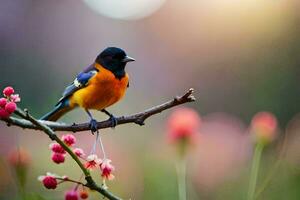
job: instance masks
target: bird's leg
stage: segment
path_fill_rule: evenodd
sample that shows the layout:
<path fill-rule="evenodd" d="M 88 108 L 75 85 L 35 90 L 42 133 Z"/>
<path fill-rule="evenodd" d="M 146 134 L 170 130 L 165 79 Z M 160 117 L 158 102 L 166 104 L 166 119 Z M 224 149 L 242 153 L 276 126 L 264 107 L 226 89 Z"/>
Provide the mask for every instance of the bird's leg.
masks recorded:
<path fill-rule="evenodd" d="M 86 111 L 87 113 L 90 118 L 90 127 L 93 135 L 95 132 L 98 132 L 97 121 L 92 117 L 91 113 L 87 110 Z"/>
<path fill-rule="evenodd" d="M 111 121 L 113 129 L 117 124 L 118 122 L 116 117 L 105 109 L 103 109 L 100 111 L 106 114 L 111 118 L 109 118 Z"/>

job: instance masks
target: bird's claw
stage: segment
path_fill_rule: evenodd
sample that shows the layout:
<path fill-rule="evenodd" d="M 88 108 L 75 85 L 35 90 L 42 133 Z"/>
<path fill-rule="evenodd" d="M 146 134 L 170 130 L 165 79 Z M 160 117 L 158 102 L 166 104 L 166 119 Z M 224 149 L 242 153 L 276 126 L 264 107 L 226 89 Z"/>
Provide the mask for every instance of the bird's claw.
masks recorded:
<path fill-rule="evenodd" d="M 91 119 L 90 121 L 90 125 L 89 125 L 91 130 L 93 134 L 98 131 L 97 121 L 95 119 Z"/>
<path fill-rule="evenodd" d="M 111 115 L 109 119 L 111 122 L 112 126 L 110 127 L 115 128 L 116 127 L 118 123 L 117 118 L 112 115 Z"/>

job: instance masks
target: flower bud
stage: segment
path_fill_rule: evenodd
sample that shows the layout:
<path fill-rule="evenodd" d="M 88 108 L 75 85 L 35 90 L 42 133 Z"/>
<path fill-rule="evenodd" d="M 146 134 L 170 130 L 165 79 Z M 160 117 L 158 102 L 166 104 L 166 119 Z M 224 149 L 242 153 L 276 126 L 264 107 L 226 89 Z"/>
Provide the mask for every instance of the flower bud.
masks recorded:
<path fill-rule="evenodd" d="M 30 157 L 29 153 L 24 149 L 22 148 L 18 148 L 20 149 L 16 149 L 9 153 L 8 160 L 11 165 L 15 167 L 28 167 L 30 163 L 31 158 Z"/>
<path fill-rule="evenodd" d="M 184 156 L 186 153 L 187 149 L 194 141 L 196 137 L 199 132 L 201 121 L 200 117 L 197 112 L 192 109 L 188 108 L 182 108 L 175 110 L 170 116 L 167 123 L 168 140 L 169 139 L 171 143 L 176 144 L 176 148 L 180 156 Z"/>
<path fill-rule="evenodd" d="M 15 111 L 17 107 L 16 103 L 12 102 L 10 102 L 6 104 L 5 109 L 9 114 L 11 114 Z"/>
<path fill-rule="evenodd" d="M 85 155 L 84 152 L 81 148 L 76 148 L 72 151 L 79 157 L 81 157 Z"/>
<path fill-rule="evenodd" d="M 272 113 L 266 112 L 258 112 L 253 118 L 251 124 L 251 130 L 254 135 L 255 135 L 256 141 L 265 144 L 269 143 L 274 140 L 276 136 L 277 122 L 276 118 Z"/>
<path fill-rule="evenodd" d="M 199 129 L 201 120 L 197 112 L 189 108 L 180 108 L 182 109 L 178 109 L 172 113 L 168 120 L 167 129 L 168 127 L 168 134 L 171 141 L 176 142 L 180 140 L 190 140 L 193 136 L 199 132 Z"/>
<path fill-rule="evenodd" d="M 64 135 L 63 134 L 62 139 L 66 145 L 67 144 L 68 146 L 72 146 L 76 143 L 76 139 L 75 136 L 71 134 L 66 134 L 68 135 Z"/>
<path fill-rule="evenodd" d="M 48 175 L 44 176 L 41 176 L 38 178 L 43 184 L 47 189 L 56 189 L 56 188 L 58 184 L 56 178 L 54 176 L 46 174 Z"/>
<path fill-rule="evenodd" d="M 31 159 L 30 154 L 24 149 L 20 147 L 19 147 L 10 152 L 8 156 L 8 161 L 15 173 L 16 177 L 16 179 L 20 185 L 20 186 L 24 187 L 25 185 L 26 184 L 28 171 Z"/>
<path fill-rule="evenodd" d="M 0 106 L 1 108 L 5 108 L 5 107 L 7 103 L 7 99 L 5 98 L 0 98 Z"/>
<path fill-rule="evenodd" d="M 54 152 L 52 155 L 52 158 L 51 156 L 52 161 L 56 163 L 57 164 L 64 163 L 65 159 L 65 154 L 57 153 Z"/>
<path fill-rule="evenodd" d="M 79 198 L 78 197 L 78 193 L 74 190 L 69 190 L 71 191 L 67 191 L 65 194 L 65 200 L 78 200 Z"/>
<path fill-rule="evenodd" d="M 89 196 L 87 191 L 84 190 L 80 192 L 80 198 L 83 199 L 87 199 L 88 197 Z"/>
<path fill-rule="evenodd" d="M 60 144 L 56 143 L 51 143 L 49 146 L 49 147 L 54 153 L 58 153 L 62 154 L 66 153 L 66 152 Z"/>
<path fill-rule="evenodd" d="M 10 97 L 12 102 L 15 102 L 16 103 L 21 101 L 21 97 L 20 99 L 19 94 L 12 94 L 14 95 L 10 95 L 12 96 Z"/>
<path fill-rule="evenodd" d="M 14 89 L 12 87 L 8 86 L 9 87 L 6 87 L 3 91 L 4 96 L 9 97 L 14 93 Z"/>

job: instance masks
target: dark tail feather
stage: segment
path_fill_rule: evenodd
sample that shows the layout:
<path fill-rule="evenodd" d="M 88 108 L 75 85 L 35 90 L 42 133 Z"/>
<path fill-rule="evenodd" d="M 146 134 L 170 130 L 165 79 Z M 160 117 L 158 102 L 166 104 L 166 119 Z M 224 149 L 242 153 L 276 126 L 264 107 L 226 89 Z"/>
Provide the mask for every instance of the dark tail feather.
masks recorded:
<path fill-rule="evenodd" d="M 62 102 L 56 106 L 53 110 L 46 114 L 40 119 L 43 120 L 52 121 L 56 121 L 60 118 L 66 113 L 71 110 L 73 109 L 67 105 L 65 105 L 67 104 Z"/>

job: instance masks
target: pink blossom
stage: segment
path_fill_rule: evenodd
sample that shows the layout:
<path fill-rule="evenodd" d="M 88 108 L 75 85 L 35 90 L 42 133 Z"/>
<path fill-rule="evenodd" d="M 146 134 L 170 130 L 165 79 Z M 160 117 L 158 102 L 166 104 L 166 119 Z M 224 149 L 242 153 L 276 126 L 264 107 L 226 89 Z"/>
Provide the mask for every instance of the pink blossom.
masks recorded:
<path fill-rule="evenodd" d="M 79 199 L 78 194 L 75 190 L 69 190 L 71 191 L 67 191 L 65 194 L 65 200 L 78 200 Z"/>
<path fill-rule="evenodd" d="M 114 167 L 115 166 L 111 165 L 111 160 L 107 159 L 104 159 L 102 163 L 100 165 L 100 169 L 102 173 L 101 176 L 106 179 L 109 180 L 110 180 L 114 179 L 114 175 L 112 175 L 113 170 L 114 172 Z"/>
<path fill-rule="evenodd" d="M 64 163 L 65 159 L 65 154 L 57 153 L 54 152 L 52 155 L 52 158 L 51 156 L 52 161 L 56 163 L 57 164 Z"/>
<path fill-rule="evenodd" d="M 5 107 L 7 103 L 7 99 L 5 98 L 0 98 L 0 106 L 1 108 L 5 108 Z"/>
<path fill-rule="evenodd" d="M 84 152 L 81 148 L 76 148 L 72 151 L 79 157 L 81 157 L 85 155 Z"/>
<path fill-rule="evenodd" d="M 171 115 L 168 120 L 167 126 L 168 130 L 168 135 L 171 141 L 176 142 L 190 142 L 194 135 L 198 133 L 201 121 L 201 120 L 197 112 L 192 109 L 188 108 L 182 108 L 174 111 Z"/>
<path fill-rule="evenodd" d="M 5 109 L 1 108 L 0 109 L 0 118 L 7 118 L 10 116 L 10 112 L 9 114 Z"/>
<path fill-rule="evenodd" d="M 65 151 L 60 144 L 56 143 L 51 143 L 49 146 L 52 151 L 56 153 L 61 153 L 62 154 L 67 153 Z"/>
<path fill-rule="evenodd" d="M 87 157 L 87 162 L 85 163 L 85 167 L 88 169 L 93 169 L 100 165 L 100 164 L 102 161 L 102 160 L 98 158 L 96 154 L 92 154 Z"/>
<path fill-rule="evenodd" d="M 16 103 L 21 101 L 21 97 L 20 99 L 19 94 L 12 94 L 14 95 L 10 95 L 12 96 L 10 97 L 12 102 L 15 102 Z"/>
<path fill-rule="evenodd" d="M 10 86 L 6 87 L 3 91 L 4 96 L 9 97 L 14 93 L 14 89 Z"/>
<path fill-rule="evenodd" d="M 64 142 L 65 143 L 69 146 L 73 146 L 76 142 L 76 140 L 75 136 L 71 134 L 66 134 L 68 135 L 64 135 L 63 134 L 62 139 Z"/>
<path fill-rule="evenodd" d="M 15 111 L 17 107 L 16 103 L 12 102 L 10 102 L 6 104 L 5 109 L 9 114 L 11 114 Z"/>
<path fill-rule="evenodd" d="M 40 180 L 47 189 L 54 189 L 56 188 L 58 184 L 56 179 L 55 176 L 49 173 L 48 172 L 46 176 L 41 176 L 37 179 Z"/>

